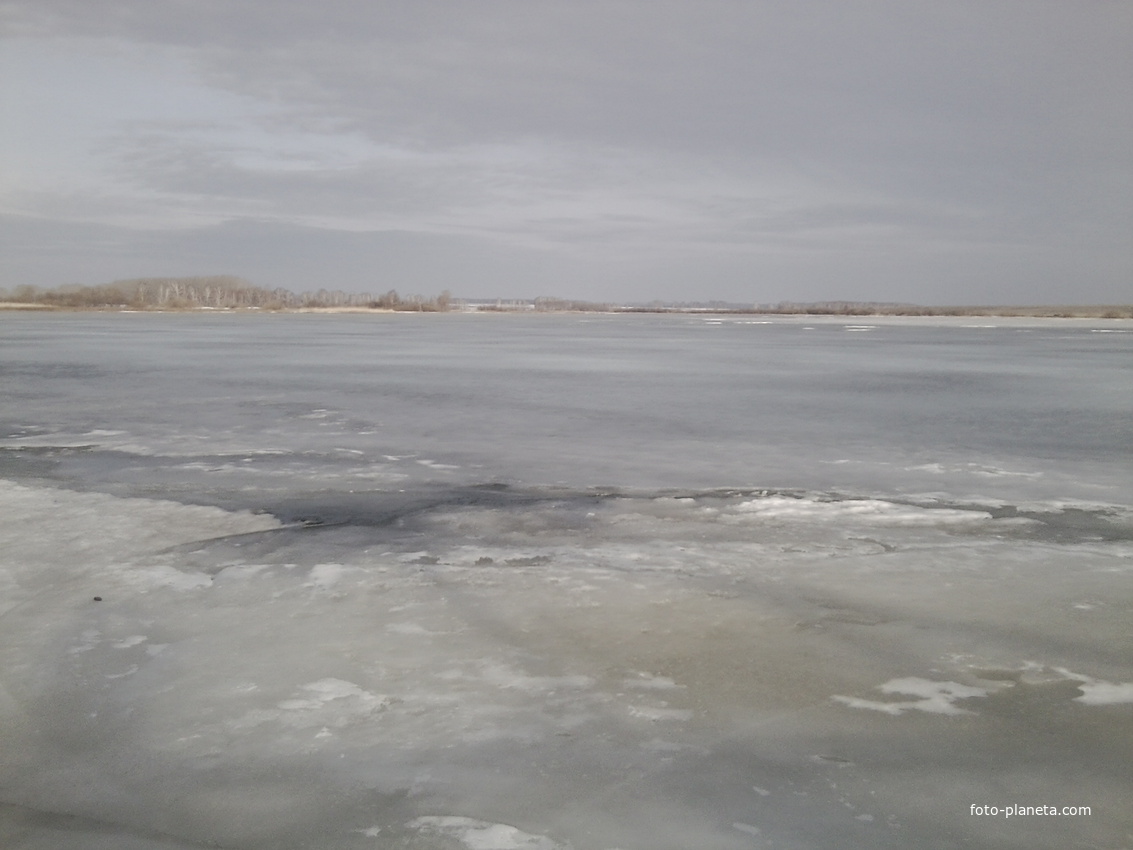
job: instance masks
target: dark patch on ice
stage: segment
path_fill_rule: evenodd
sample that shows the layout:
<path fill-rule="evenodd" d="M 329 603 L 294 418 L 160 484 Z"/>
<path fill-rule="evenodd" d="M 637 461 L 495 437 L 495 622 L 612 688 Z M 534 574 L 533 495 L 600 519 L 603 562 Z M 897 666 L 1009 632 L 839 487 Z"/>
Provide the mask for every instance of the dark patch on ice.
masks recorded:
<path fill-rule="evenodd" d="M 548 564 L 552 561 L 551 556 L 534 556 L 532 557 L 511 558 L 505 560 L 504 563 L 509 566 L 538 566 Z"/>
<path fill-rule="evenodd" d="M 29 424 L 16 420 L 0 420 L 0 438 L 4 439 L 23 438 L 38 436 L 42 436 L 49 433 L 48 429 L 39 425 Z"/>
<path fill-rule="evenodd" d="M 180 566 L 215 575 L 234 559 L 270 561 L 284 551 L 293 559 L 296 535 L 319 535 L 323 558 L 348 557 L 360 549 L 379 545 L 397 553 L 419 552 L 461 538 L 460 522 L 438 526 L 430 519 L 467 508 L 521 515 L 526 511 L 541 511 L 541 521 L 552 515 L 555 536 L 605 535 L 609 529 L 595 528 L 590 513 L 599 505 L 611 502 L 651 506 L 659 499 L 692 499 L 700 505 L 722 507 L 759 498 L 786 498 L 831 503 L 861 501 L 879 498 L 786 489 L 746 489 L 638 491 L 598 488 L 583 491 L 551 488 L 525 488 L 494 482 L 483 485 L 457 486 L 421 486 L 412 490 L 326 491 L 284 494 L 250 505 L 241 500 L 191 498 L 183 501 L 273 514 L 285 524 L 281 528 L 196 541 L 163 550 L 181 556 Z M 1113 522 L 1107 511 L 1041 512 L 974 504 L 890 498 L 889 502 L 930 510 L 963 510 L 1011 518 L 1020 517 L 1036 521 L 991 529 L 982 523 L 942 526 L 946 533 L 1049 540 L 1065 543 L 1096 541 L 1101 526 L 1108 540 L 1131 539 L 1133 530 Z M 797 628 L 820 630 L 837 625 L 876 626 L 892 622 L 892 618 L 880 612 L 824 610 L 799 622 Z M 534 567 L 551 563 L 548 554 L 516 553 L 516 558 L 481 556 L 475 563 L 481 567 Z M 893 546 L 869 537 L 880 556 L 895 551 Z M 440 564 L 441 557 L 425 556 L 413 562 L 420 566 Z M 505 536 L 498 545 L 512 546 Z M 639 563 L 635 571 L 649 568 Z"/>
<path fill-rule="evenodd" d="M 102 819 L 4 802 L 0 802 L 0 839 L 4 839 L 6 846 L 46 847 L 51 846 L 79 847 L 76 841 L 98 841 L 100 846 L 110 846 L 109 841 L 114 841 L 124 850 L 189 850 L 193 848 L 210 848 L 224 850 L 226 846 L 211 841 L 203 842 L 192 841 L 147 828 Z"/>
<path fill-rule="evenodd" d="M 92 444 L 90 445 L 58 446 L 49 445 L 39 446 L 0 446 L 0 453 L 13 458 L 27 457 L 40 458 L 61 458 L 78 453 L 95 451 L 98 447 Z"/>
<path fill-rule="evenodd" d="M 851 537 L 847 540 L 869 543 L 880 547 L 881 551 L 887 554 L 899 551 L 899 547 L 884 542 L 870 537 Z"/>
<path fill-rule="evenodd" d="M 74 455 L 94 450 L 95 446 L 0 446 L 0 477 L 18 481 L 22 478 L 38 478 L 51 476 L 57 471 L 61 460 Z M 25 435 L 18 434 L 11 436 L 20 437 Z"/>
<path fill-rule="evenodd" d="M 285 496 L 254 506 L 278 517 L 286 524 L 301 523 L 315 531 L 316 527 L 345 525 L 368 528 L 401 527 L 411 520 L 440 511 L 463 508 L 516 509 L 560 504 L 564 507 L 594 505 L 611 498 L 623 498 L 620 494 L 606 492 L 526 489 L 493 484 L 450 487 L 424 487 L 396 492 L 379 490 L 356 492 L 337 491 Z M 245 509 L 253 506 L 241 505 Z"/>
<path fill-rule="evenodd" d="M 382 470 L 386 463 L 330 451 L 186 455 L 144 455 L 83 445 L 79 446 L 0 446 L 0 478 L 52 480 L 70 489 L 127 497 L 156 498 L 232 510 L 248 510 L 275 515 L 287 525 L 298 524 L 311 529 L 343 525 L 371 528 L 392 527 L 436 512 L 460 507 L 514 510 L 560 502 L 567 511 L 612 500 L 692 499 L 706 506 L 723 507 L 738 500 L 777 498 L 833 504 L 877 500 L 927 511 L 962 511 L 985 515 L 992 520 L 1030 520 L 1013 525 L 1001 524 L 991 532 L 1001 537 L 1067 543 L 1133 540 L 1133 524 L 1109 507 L 1060 507 L 1049 510 L 967 501 L 773 487 L 635 490 L 604 487 L 586 489 L 518 486 L 496 480 L 462 485 L 408 481 L 404 491 L 385 484 L 361 490 L 347 472 L 362 463 Z M 985 524 L 971 523 L 945 529 L 956 535 L 988 534 Z M 859 538 L 887 553 L 895 550 L 892 545 L 873 538 Z M 12 437 L 26 436 L 29 426 L 14 424 L 8 429 Z M 308 480 L 309 473 L 317 473 L 318 480 Z M 245 472 L 271 474 L 250 477 Z M 373 457 L 385 455 L 375 447 Z"/>
<path fill-rule="evenodd" d="M 1064 507 L 1048 511 L 1022 508 L 1012 505 L 940 500 L 926 501 L 914 499 L 886 498 L 893 504 L 906 505 L 927 510 L 941 509 L 987 513 L 992 520 L 1015 519 L 1031 520 L 1032 524 L 1020 525 L 1010 532 L 1013 536 L 1062 543 L 1133 540 L 1133 524 L 1123 520 L 1116 510 L 1102 506 L 1088 508 Z"/>
<path fill-rule="evenodd" d="M 38 380 L 63 379 L 73 379 L 90 380 L 102 377 L 109 374 L 107 371 L 87 363 L 10 363 L 0 363 L 0 377 L 8 377 L 31 378 Z"/>
<path fill-rule="evenodd" d="M 1091 540 L 1110 541 L 1124 541 L 1133 540 L 1133 526 L 1114 521 L 1116 514 L 1113 510 L 1099 509 L 1066 508 L 1055 512 L 1043 512 L 1014 509 L 1014 516 L 1035 520 L 1045 527 L 1049 539 L 1059 542 L 1075 542 Z"/>

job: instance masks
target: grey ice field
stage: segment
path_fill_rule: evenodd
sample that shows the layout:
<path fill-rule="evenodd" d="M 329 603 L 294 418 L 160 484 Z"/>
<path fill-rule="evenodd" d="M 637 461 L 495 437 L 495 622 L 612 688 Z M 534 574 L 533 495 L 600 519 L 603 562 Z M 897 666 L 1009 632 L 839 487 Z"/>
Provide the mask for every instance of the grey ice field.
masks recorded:
<path fill-rule="evenodd" d="M 63 314 L 0 317 L 0 846 L 67 850 L 439 848 L 459 850 L 743 850 L 747 848 L 1133 848 L 1133 328 L 1116 321 L 774 319 L 698 316 L 400 316 Z M 971 805 L 1090 806 L 1090 816 L 974 817 Z"/>

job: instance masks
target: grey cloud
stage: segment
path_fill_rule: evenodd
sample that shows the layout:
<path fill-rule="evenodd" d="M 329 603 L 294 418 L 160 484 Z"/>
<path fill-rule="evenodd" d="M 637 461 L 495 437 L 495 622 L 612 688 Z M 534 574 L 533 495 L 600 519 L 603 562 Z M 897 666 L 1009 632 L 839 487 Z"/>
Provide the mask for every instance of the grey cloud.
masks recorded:
<path fill-rule="evenodd" d="M 832 250 L 828 243 L 767 245 L 755 255 L 719 250 L 710 265 L 696 252 L 625 251 L 608 260 L 583 253 L 556 253 L 522 247 L 500 253 L 477 237 L 398 231 L 352 233 L 276 222 L 247 220 L 182 230 L 148 231 L 87 224 L 62 224 L 0 216 L 0 252 L 4 258 L 4 285 L 93 284 L 119 278 L 161 275 L 238 274 L 267 287 L 282 286 L 298 291 L 322 288 L 377 292 L 394 288 L 403 293 L 435 294 L 446 288 L 464 297 L 528 297 L 563 293 L 594 300 L 694 300 L 711 297 L 750 302 L 847 299 L 931 303 L 1065 303 L 1075 281 L 1093 277 L 1104 282 L 1094 290 L 1096 303 L 1123 303 L 1127 280 L 1105 266 L 1106 258 L 1089 251 L 1065 253 L 1045 248 L 1027 248 L 1007 263 L 996 246 L 949 246 L 934 251 L 864 241 L 855 248 Z"/>
<path fill-rule="evenodd" d="M 93 284 L 129 277 L 236 274 L 268 288 L 280 286 L 299 292 L 322 288 L 381 293 L 393 288 L 404 294 L 434 295 L 447 288 L 465 296 L 520 297 L 559 292 L 580 280 L 587 283 L 589 297 L 610 296 L 614 282 L 599 266 L 564 257 L 550 263 L 543 252 L 522 249 L 499 253 L 475 238 L 404 231 L 351 232 L 248 219 L 188 229 L 149 231 L 93 224 L 48 222 L 0 215 L 0 249 L 4 257 L 2 286 L 9 288 L 24 284 L 48 287 L 64 283 Z"/>
<path fill-rule="evenodd" d="M 1131 67 L 1125 48 L 1133 17 L 1124 4 L 1091 4 L 1088 16 L 1075 4 L 1048 2 L 886 2 L 846 3 L 625 2 L 362 3 L 340 0 L 268 3 L 40 0 L 8 4 L 11 18 L 39 20 L 38 30 L 145 39 L 198 49 L 210 78 L 235 89 L 286 100 L 381 129 L 388 118 L 401 119 L 417 131 L 497 138 L 498 134 L 571 132 L 621 141 L 630 138 L 704 146 L 789 142 L 855 128 L 840 144 L 881 141 L 888 130 L 896 147 L 915 139 L 936 139 L 946 146 L 995 138 L 1002 129 L 1024 126 L 1036 131 L 1029 141 L 1074 134 L 1076 124 L 1052 122 L 1071 110 L 1085 123 L 1120 110 L 1127 130 L 1130 109 L 1122 100 Z"/>
<path fill-rule="evenodd" d="M 680 287 L 676 267 L 687 262 L 718 276 L 720 292 L 743 293 L 769 268 L 796 269 L 799 286 L 834 287 L 837 252 L 846 252 L 858 286 L 890 285 L 937 297 L 927 280 L 983 263 L 988 278 L 1064 281 L 1057 270 L 1072 261 L 1095 275 L 1098 294 L 1119 288 L 1131 269 L 1133 138 L 1133 6 L 1121 3 L 1014 0 L 948 2 L 552 2 L 253 2 L 130 0 L 18 0 L 0 6 L 5 31 L 23 37 L 71 36 L 163 45 L 183 51 L 209 84 L 271 106 L 248 121 L 256 138 L 246 142 L 170 124 L 131 128 L 112 148 L 118 179 L 135 187 L 139 209 L 186 210 L 214 228 L 243 219 L 309 228 L 416 234 L 476 248 L 481 263 L 512 269 L 497 251 L 516 251 L 517 276 L 546 261 L 594 280 L 596 260 L 636 285 Z M 337 163 L 319 160 L 318 145 L 350 136 L 360 148 Z M 283 142 L 269 157 L 262 138 L 313 138 L 310 155 Z M 549 282 L 581 287 L 570 273 L 544 275 Z"/>

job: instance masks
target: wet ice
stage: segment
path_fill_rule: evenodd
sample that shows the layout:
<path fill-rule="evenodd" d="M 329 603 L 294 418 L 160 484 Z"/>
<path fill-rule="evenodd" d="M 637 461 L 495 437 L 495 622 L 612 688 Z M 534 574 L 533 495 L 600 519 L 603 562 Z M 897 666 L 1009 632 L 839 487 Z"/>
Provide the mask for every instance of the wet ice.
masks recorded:
<path fill-rule="evenodd" d="M 943 429 L 925 452 L 895 424 L 890 464 L 867 442 L 847 465 L 843 445 L 801 453 L 762 395 L 741 412 L 721 386 L 704 426 L 717 447 L 692 445 L 696 414 L 666 406 L 711 384 L 712 361 L 688 363 L 684 322 L 610 326 L 589 341 L 603 361 L 595 391 L 545 390 L 540 371 L 518 387 L 516 361 L 479 361 L 485 395 L 527 429 L 525 437 L 474 402 L 468 410 L 475 439 L 459 437 L 466 396 L 443 400 L 450 379 L 434 375 L 433 394 L 392 393 L 377 374 L 356 411 L 331 378 L 284 389 L 266 364 L 263 406 L 225 405 L 206 422 L 187 403 L 167 422 L 156 384 L 108 388 L 122 403 L 108 408 L 56 383 L 19 413 L 34 428 L 9 435 L 0 490 L 0 709 L 6 734 L 0 753 L 1 835 L 6 845 L 122 847 L 657 848 L 1117 845 L 1128 829 L 1130 535 L 1118 454 L 1063 488 L 1069 462 L 979 448 L 967 459 L 948 455 Z M 756 357 L 746 368 L 787 371 L 806 382 L 844 353 L 831 338 L 801 347 L 791 326 L 720 327 Z M 1088 822 L 976 824 L 966 815 L 969 803 L 1009 792 L 1096 808 Z M 670 370 L 630 371 L 619 358 L 644 341 L 671 354 Z M 434 325 L 396 343 L 445 351 L 464 326 Z M 762 423 L 782 450 L 767 455 L 736 419 L 710 424 L 730 410 Z M 668 384 L 626 406 L 618 395 L 682 370 L 694 387 Z M 358 345 L 389 345 L 359 323 L 332 363 L 350 364 Z M 555 373 L 570 378 L 585 359 L 565 334 Z M 545 325 L 529 344 L 555 363 L 554 332 L 575 326 Z M 276 325 L 254 325 L 268 358 L 282 355 Z M 579 434 L 554 432 L 540 405 L 554 403 Z M 199 400 L 225 384 L 173 381 L 161 380 Z M 78 340 L 94 360 L 131 359 Z M 496 443 L 477 442 L 491 419 L 504 430 Z M 423 423 L 443 430 L 445 440 L 417 439 Z M 926 338 L 901 337 L 888 342 L 907 353 Z M 1079 368 L 1105 373 L 1106 349 Z M 826 433 L 840 441 L 861 410 Z M 633 422 L 637 447 L 618 435 Z M 1025 351 L 1008 371 L 1026 371 Z"/>

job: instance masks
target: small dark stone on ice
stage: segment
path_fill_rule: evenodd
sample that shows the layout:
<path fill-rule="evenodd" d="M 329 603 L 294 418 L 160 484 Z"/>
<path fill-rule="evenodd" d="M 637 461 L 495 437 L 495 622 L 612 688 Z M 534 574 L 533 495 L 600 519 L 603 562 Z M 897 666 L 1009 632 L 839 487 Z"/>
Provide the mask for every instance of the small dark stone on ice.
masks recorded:
<path fill-rule="evenodd" d="M 103 598 L 100 596 L 95 596 L 94 598 L 93 596 L 93 601 L 100 602 Z"/>

